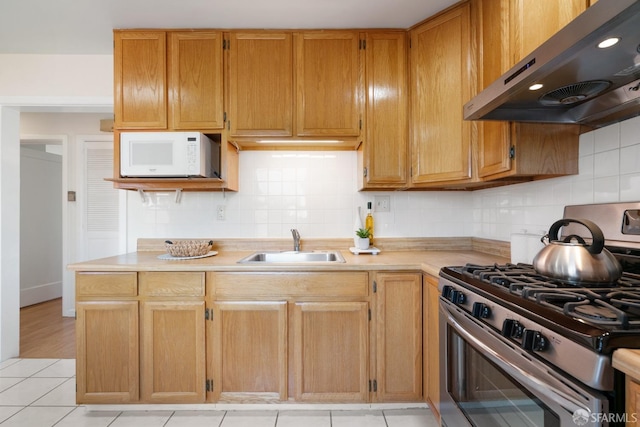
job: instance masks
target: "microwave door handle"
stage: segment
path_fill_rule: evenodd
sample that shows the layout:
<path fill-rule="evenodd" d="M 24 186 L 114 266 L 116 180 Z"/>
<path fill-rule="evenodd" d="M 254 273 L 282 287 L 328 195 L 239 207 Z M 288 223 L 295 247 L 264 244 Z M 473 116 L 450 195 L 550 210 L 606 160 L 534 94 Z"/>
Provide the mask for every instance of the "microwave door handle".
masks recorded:
<path fill-rule="evenodd" d="M 504 371 L 522 384 L 527 384 L 537 391 L 540 395 L 547 395 L 552 394 L 551 398 L 557 402 L 571 413 L 578 409 L 582 409 L 590 411 L 584 404 L 543 379 L 537 378 L 509 362 L 500 354 L 477 338 L 460 324 L 452 315 L 449 311 L 444 308 L 448 323 L 452 325 L 460 335 L 477 349 L 486 355 Z"/>

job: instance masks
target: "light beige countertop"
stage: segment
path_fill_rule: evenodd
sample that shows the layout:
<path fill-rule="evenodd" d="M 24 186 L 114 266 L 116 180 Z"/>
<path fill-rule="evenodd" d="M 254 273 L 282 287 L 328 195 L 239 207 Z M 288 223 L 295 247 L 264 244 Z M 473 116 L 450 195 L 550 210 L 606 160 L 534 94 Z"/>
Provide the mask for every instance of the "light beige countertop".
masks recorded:
<path fill-rule="evenodd" d="M 74 271 L 266 271 L 343 271 L 404 270 L 423 271 L 436 277 L 441 267 L 470 263 L 483 264 L 504 263 L 508 262 L 508 243 L 466 239 L 453 238 L 449 239 L 381 239 L 375 245 L 382 250 L 378 255 L 364 254 L 355 255 L 348 250 L 350 239 L 333 241 L 317 240 L 306 241 L 301 250 L 334 250 L 338 247 L 346 262 L 342 263 L 317 262 L 288 264 L 240 264 L 236 262 L 258 250 L 290 250 L 290 241 L 262 241 L 253 247 L 240 240 L 229 240 L 214 242 L 213 250 L 219 251 L 217 255 L 204 258 L 184 260 L 162 260 L 157 257 L 166 253 L 161 239 L 147 239 L 138 242 L 138 251 L 121 255 L 72 264 L 67 267 Z M 485 247 L 497 253 L 484 253 Z"/>
<path fill-rule="evenodd" d="M 254 251 L 226 251 L 210 257 L 187 260 L 162 260 L 157 258 L 166 252 L 136 252 L 73 264 L 68 268 L 75 271 L 248 271 L 343 271 L 394 270 L 420 270 L 437 277 L 440 267 L 470 263 L 483 264 L 504 263 L 509 260 L 498 256 L 474 251 L 386 251 L 376 255 L 363 254 L 355 255 L 347 250 L 341 251 L 346 263 L 332 263 L 319 262 L 287 264 L 274 263 L 268 264 L 240 264 L 236 262 Z"/>
<path fill-rule="evenodd" d="M 614 368 L 635 379 L 640 381 L 640 350 L 626 349 L 619 349 L 614 352 L 612 360 L 612 364 Z"/>

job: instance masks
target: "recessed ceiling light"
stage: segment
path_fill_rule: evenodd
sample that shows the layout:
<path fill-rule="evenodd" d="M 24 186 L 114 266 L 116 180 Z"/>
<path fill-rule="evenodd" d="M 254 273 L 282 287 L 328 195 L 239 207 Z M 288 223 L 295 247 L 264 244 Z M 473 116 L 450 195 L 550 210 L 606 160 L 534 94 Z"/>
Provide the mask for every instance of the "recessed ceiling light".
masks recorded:
<path fill-rule="evenodd" d="M 605 40 L 604 40 L 598 44 L 598 48 L 600 48 L 602 49 L 610 47 L 618 43 L 620 39 L 616 37 L 612 37 Z"/>
<path fill-rule="evenodd" d="M 541 89 L 543 86 L 542 84 L 538 83 L 534 84 L 529 87 L 529 90 L 534 91 Z"/>

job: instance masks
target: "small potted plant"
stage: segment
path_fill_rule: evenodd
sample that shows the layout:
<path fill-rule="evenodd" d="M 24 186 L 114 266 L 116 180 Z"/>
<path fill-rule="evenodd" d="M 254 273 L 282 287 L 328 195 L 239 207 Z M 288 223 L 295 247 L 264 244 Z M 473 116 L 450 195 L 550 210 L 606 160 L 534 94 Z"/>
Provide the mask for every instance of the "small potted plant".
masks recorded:
<path fill-rule="evenodd" d="M 365 228 L 360 228 L 355 232 L 358 238 L 356 240 L 356 245 L 357 249 L 364 250 L 368 249 L 370 245 L 370 233 L 369 229 Z"/>

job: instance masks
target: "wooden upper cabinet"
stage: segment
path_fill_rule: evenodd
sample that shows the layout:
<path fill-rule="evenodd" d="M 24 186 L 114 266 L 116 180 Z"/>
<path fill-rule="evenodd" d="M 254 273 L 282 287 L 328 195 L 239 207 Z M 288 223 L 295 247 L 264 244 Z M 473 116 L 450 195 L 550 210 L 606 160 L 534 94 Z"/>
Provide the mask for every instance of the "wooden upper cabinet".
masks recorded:
<path fill-rule="evenodd" d="M 178 130 L 195 130 L 222 129 L 224 125 L 222 31 L 186 31 L 184 32 L 169 32 L 169 106 L 170 128 Z"/>
<path fill-rule="evenodd" d="M 121 31 L 115 30 L 114 35 L 114 127 L 124 129 L 167 129 L 167 124 L 166 65 L 166 31 Z"/>
<path fill-rule="evenodd" d="M 228 34 L 228 85 L 229 95 L 228 107 L 229 133 L 231 137 L 249 137 L 262 136 L 289 137 L 293 135 L 293 61 L 292 34 L 285 32 L 233 32 Z"/>
<path fill-rule="evenodd" d="M 471 123 L 463 120 L 463 105 L 471 96 L 472 80 L 470 22 L 470 15 L 468 2 L 442 13 L 411 30 L 410 70 L 411 88 L 411 124 L 412 134 L 411 151 L 412 167 L 411 186 L 418 187 L 468 180 L 471 176 Z"/>
<path fill-rule="evenodd" d="M 360 136 L 362 86 L 359 33 L 354 31 L 309 31 L 294 34 L 295 43 L 296 97 L 296 136 Z"/>
<path fill-rule="evenodd" d="M 511 19 L 510 23 L 511 27 L 510 33 L 511 65 L 514 65 L 570 22 L 588 7 L 588 0 L 565 0 L 561 1 L 545 0 L 510 0 L 511 11 L 510 15 Z"/>
<path fill-rule="evenodd" d="M 366 134 L 358 154 L 359 188 L 364 189 L 381 188 L 405 188 L 407 180 L 408 146 L 408 126 L 407 53 L 406 32 L 371 32 L 366 34 L 365 42 Z"/>
<path fill-rule="evenodd" d="M 525 0 L 473 0 L 475 18 L 480 24 L 476 27 L 479 44 L 479 90 L 484 89 L 587 8 L 587 0 L 575 0 L 559 2 L 554 0 L 531 1 Z M 528 124 L 510 124 L 506 122 L 478 121 L 478 176 L 484 180 L 491 180 L 516 177 L 533 177 L 556 176 L 577 173 L 579 127 L 570 125 Z"/>
<path fill-rule="evenodd" d="M 218 31 L 186 31 L 182 32 L 114 30 L 115 47 L 114 58 L 114 102 L 115 120 L 114 125 L 115 129 L 196 130 L 223 129 L 223 90 L 222 33 Z"/>

